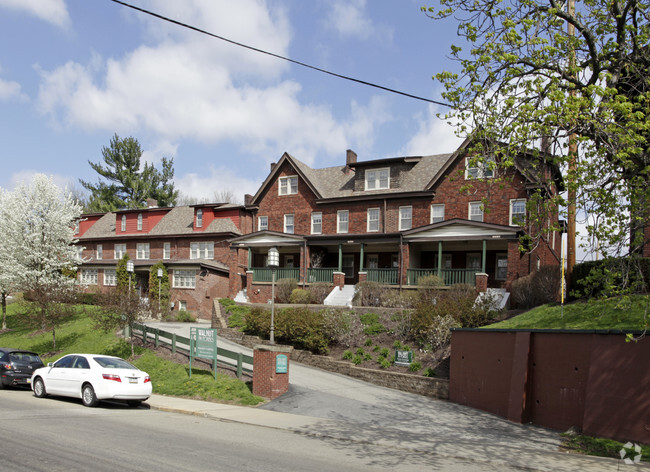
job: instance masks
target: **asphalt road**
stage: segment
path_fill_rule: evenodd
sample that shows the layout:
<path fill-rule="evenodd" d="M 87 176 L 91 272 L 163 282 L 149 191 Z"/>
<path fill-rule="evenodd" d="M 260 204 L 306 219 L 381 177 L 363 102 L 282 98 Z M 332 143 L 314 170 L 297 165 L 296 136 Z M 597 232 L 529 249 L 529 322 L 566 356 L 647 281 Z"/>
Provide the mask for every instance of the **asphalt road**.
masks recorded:
<path fill-rule="evenodd" d="M 317 472 L 336 471 L 451 471 L 468 472 L 521 470 L 513 468 L 442 456 L 433 453 L 386 445 L 337 439 L 324 436 L 317 437 L 270 428 L 149 409 L 145 406 L 134 410 L 117 403 L 103 403 L 97 408 L 86 408 L 77 400 L 58 398 L 37 399 L 27 390 L 8 389 L 0 391 L 0 435 L 2 442 L 0 449 L 0 470 L 41 472 L 112 471 L 256 471 L 310 471 Z"/>

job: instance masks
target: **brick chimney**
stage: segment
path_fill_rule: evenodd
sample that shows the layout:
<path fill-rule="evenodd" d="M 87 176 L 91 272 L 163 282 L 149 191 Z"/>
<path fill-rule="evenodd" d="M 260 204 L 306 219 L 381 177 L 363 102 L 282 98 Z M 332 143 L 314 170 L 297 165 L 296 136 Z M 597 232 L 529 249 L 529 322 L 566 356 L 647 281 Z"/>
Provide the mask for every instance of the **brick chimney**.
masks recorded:
<path fill-rule="evenodd" d="M 245 194 L 244 197 L 244 203 L 246 206 L 251 205 L 253 198 L 253 196 L 249 194 Z"/>
<path fill-rule="evenodd" d="M 156 208 L 158 207 L 158 203 L 156 199 L 151 198 L 147 198 L 146 200 L 147 208 Z"/>
<path fill-rule="evenodd" d="M 349 149 L 346 152 L 346 164 L 349 168 L 352 164 L 357 164 L 357 155 L 353 150 Z"/>

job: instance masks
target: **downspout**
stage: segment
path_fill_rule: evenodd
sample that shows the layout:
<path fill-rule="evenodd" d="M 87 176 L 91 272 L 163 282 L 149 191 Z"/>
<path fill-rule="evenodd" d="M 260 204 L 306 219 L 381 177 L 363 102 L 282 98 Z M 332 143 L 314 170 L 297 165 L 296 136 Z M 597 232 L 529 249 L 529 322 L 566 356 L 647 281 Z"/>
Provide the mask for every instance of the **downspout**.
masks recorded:
<path fill-rule="evenodd" d="M 402 278 L 401 276 L 403 264 L 403 256 L 402 258 L 403 250 L 403 235 L 404 234 L 400 233 L 400 237 L 399 258 L 399 270 L 398 274 L 399 280 L 399 290 L 401 293 L 402 287 Z"/>

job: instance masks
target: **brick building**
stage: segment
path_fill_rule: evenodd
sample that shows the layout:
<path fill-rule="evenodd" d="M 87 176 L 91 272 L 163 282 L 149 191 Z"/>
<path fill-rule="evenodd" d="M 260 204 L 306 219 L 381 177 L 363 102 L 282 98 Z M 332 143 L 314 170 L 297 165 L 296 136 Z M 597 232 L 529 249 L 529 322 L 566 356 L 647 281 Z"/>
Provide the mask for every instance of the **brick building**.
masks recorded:
<path fill-rule="evenodd" d="M 417 287 L 419 277 L 431 274 L 441 276 L 448 285 L 461 282 L 474 284 L 483 289 L 490 287 L 508 289 L 512 281 L 546 265 L 560 265 L 561 233 L 553 231 L 527 252 L 520 252 L 520 237 L 528 232 L 526 203 L 534 192 L 541 191 L 543 197 L 555 195 L 563 186 L 559 170 L 545 161 L 521 155 L 507 171 L 494 170 L 489 163 L 473 164 L 466 152 L 471 143 L 468 139 L 454 153 L 358 161 L 354 151 L 347 150 L 345 165 L 315 170 L 286 152 L 272 167 L 268 176 L 254 196 L 247 196 L 246 206 L 253 215 L 253 232 L 231 239 L 230 297 L 240 293 L 252 302 L 266 302 L 270 297 L 271 270 L 267 266 L 268 249 L 275 246 L 281 254 L 276 278 L 294 278 L 303 286 L 316 282 L 328 282 L 342 288 L 367 279 L 403 289 Z M 547 224 L 557 226 L 557 211 L 550 211 Z"/>
<path fill-rule="evenodd" d="M 148 297 L 149 272 L 152 266 L 160 260 L 166 265 L 170 282 L 170 300 L 174 310 L 186 310 L 205 316 L 211 315 L 213 299 L 229 296 L 229 239 L 252 231 L 252 220 L 249 212 L 242 206 L 230 204 L 212 204 L 159 208 L 153 203 L 147 209 L 127 210 L 105 213 L 83 215 L 77 229 L 78 244 L 82 261 L 79 271 L 79 281 L 90 291 L 103 291 L 116 285 L 116 266 L 125 251 L 134 263 L 133 280 L 141 297 Z"/>

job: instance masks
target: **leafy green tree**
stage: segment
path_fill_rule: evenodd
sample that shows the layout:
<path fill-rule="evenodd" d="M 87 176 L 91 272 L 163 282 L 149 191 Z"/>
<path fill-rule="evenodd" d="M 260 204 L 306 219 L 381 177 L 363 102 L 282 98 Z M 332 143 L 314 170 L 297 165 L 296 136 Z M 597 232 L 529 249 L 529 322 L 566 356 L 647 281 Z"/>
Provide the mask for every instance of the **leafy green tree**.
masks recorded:
<path fill-rule="evenodd" d="M 159 314 L 169 312 L 170 288 L 169 276 L 166 268 L 162 261 L 159 261 L 151 267 L 149 277 L 149 300 L 152 311 L 157 311 Z M 162 277 L 158 278 L 158 269 L 162 270 Z"/>
<path fill-rule="evenodd" d="M 459 123 L 458 133 L 465 136 L 473 132 L 477 138 L 474 150 L 478 156 L 495 155 L 499 165 L 508 168 L 516 165 L 515 157 L 545 143 L 534 155 L 539 159 L 552 159 L 566 174 L 570 189 L 577 191 L 577 213 L 589 216 L 587 228 L 590 236 L 597 239 L 602 250 L 614 255 L 637 251 L 649 241 L 643 240 L 643 230 L 650 220 L 650 156 L 650 3 L 636 0 L 578 0 L 576 9 L 569 9 L 566 0 L 440 0 L 440 8 L 422 7 L 434 19 L 454 18 L 458 22 L 458 34 L 466 43 L 451 48 L 451 56 L 460 63 L 460 72 L 446 71 L 434 75 L 445 87 L 444 97 L 453 107 L 447 118 Z M 536 211 L 539 199 L 528 207 L 532 218 L 542 219 L 549 208 Z M 565 201 L 556 196 L 550 203 L 565 205 Z M 578 160 L 574 170 L 568 165 L 576 156 Z M 570 142 L 578 145 L 578 154 L 569 147 Z M 543 185 L 536 194 L 544 196 Z M 575 34 L 567 33 L 570 24 Z M 526 169 L 544 175 L 534 168 Z"/>
<path fill-rule="evenodd" d="M 179 193 L 174 187 L 173 180 L 174 173 L 173 166 L 173 159 L 162 158 L 162 170 L 156 169 L 152 164 L 146 163 L 141 167 L 142 150 L 137 139 L 130 137 L 121 139 L 116 133 L 111 140 L 109 147 L 102 147 L 103 163 L 94 163 L 89 161 L 90 166 L 100 175 L 100 181 L 95 184 L 80 180 L 81 185 L 91 192 L 87 210 L 100 212 L 113 211 L 121 209 L 134 209 L 146 207 L 146 200 L 150 198 L 158 200 L 158 206 L 175 206 Z"/>

